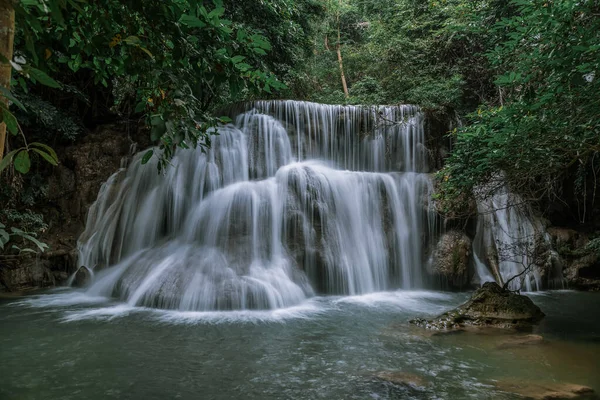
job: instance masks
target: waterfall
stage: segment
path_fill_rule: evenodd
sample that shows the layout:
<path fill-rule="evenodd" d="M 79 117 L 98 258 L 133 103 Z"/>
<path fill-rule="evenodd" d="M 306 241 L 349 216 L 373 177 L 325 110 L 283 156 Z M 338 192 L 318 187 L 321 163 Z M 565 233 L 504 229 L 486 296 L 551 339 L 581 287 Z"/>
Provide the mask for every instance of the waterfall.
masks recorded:
<path fill-rule="evenodd" d="M 478 216 L 476 233 L 473 243 L 476 280 L 482 284 L 488 281 L 495 281 L 502 285 L 513 277 L 519 275 L 509 283 L 508 288 L 512 290 L 534 291 L 550 288 L 562 288 L 562 268 L 558 255 L 552 248 L 551 239 L 540 219 L 536 218 L 524 201 L 517 195 L 509 191 L 504 183 L 491 193 L 485 187 L 476 190 Z M 500 181 L 504 180 L 499 173 Z"/>
<path fill-rule="evenodd" d="M 204 154 L 200 149 L 178 151 L 163 176 L 157 175 L 156 160 L 141 165 L 142 151 L 129 165 L 116 173 L 103 185 L 89 213 L 85 230 L 79 240 L 80 264 L 96 269 L 95 281 L 88 290 L 91 294 L 117 297 L 131 305 L 183 310 L 270 309 L 295 305 L 316 294 L 354 295 L 390 289 L 423 287 L 428 279 L 423 273 L 424 247 L 434 218 L 427 206 L 432 187 L 427 168 L 427 150 L 424 146 L 423 114 L 414 106 L 369 107 L 326 105 L 293 101 L 259 101 L 249 105 L 227 125 L 218 127 L 211 149 Z"/>

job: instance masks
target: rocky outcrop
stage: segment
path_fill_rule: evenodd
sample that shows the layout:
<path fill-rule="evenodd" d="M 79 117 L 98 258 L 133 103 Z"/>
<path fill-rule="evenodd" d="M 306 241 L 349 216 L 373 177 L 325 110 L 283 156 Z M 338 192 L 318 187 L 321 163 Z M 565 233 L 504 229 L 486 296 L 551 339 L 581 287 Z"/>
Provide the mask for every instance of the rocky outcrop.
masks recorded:
<path fill-rule="evenodd" d="M 554 246 L 558 251 L 564 261 L 564 268 L 563 273 L 567 287 L 572 289 L 592 291 L 600 291 L 600 254 L 591 250 L 586 248 L 590 240 L 588 234 L 570 228 L 550 227 L 547 231 L 551 237 Z"/>
<path fill-rule="evenodd" d="M 435 276 L 452 289 L 464 289 L 469 285 L 470 279 L 469 266 L 472 247 L 470 238 L 463 232 L 457 230 L 453 230 L 444 234 L 438 242 L 432 256 L 431 265 L 432 271 Z"/>
<path fill-rule="evenodd" d="M 592 253 L 576 258 L 570 262 L 564 272 L 565 278 L 569 287 L 575 289 L 593 291 L 600 291 L 600 255 Z"/>
<path fill-rule="evenodd" d="M 58 280 L 60 281 L 50 268 L 47 260 L 29 259 L 28 260 L 16 262 L 4 262 L 0 263 L 0 291 L 14 292 L 39 288 L 54 286 Z"/>
<path fill-rule="evenodd" d="M 528 297 L 504 290 L 497 284 L 493 282 L 488 282 L 475 292 L 469 301 L 455 309 L 447 312 L 432 320 L 416 319 L 409 322 L 428 329 L 439 330 L 453 330 L 471 326 L 477 327 L 514 328 L 525 328 L 537 323 L 544 317 L 544 313 Z"/>
<path fill-rule="evenodd" d="M 38 255 L 39 259 L 21 258 L 0 265 L 0 291 L 8 291 L 28 289 L 58 285 L 64 283 L 70 275 L 74 273 L 77 267 L 76 254 L 76 242 L 79 235 L 83 230 L 88 209 L 95 200 L 102 183 L 122 166 L 122 162 L 136 150 L 149 146 L 148 136 L 146 132 L 141 131 L 132 137 L 125 128 L 117 125 L 106 125 L 88 133 L 73 145 L 66 147 L 54 146 L 61 164 L 49 171 L 48 182 L 47 204 L 37 212 L 43 212 L 45 221 L 49 227 L 47 231 L 40 239 L 49 245 L 50 249 Z"/>

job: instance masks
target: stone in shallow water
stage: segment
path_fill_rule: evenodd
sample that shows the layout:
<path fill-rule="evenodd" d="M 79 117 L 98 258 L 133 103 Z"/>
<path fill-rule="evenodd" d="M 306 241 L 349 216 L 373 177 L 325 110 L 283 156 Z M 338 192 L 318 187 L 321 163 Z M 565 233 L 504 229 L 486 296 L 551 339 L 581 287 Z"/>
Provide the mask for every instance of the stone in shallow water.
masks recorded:
<path fill-rule="evenodd" d="M 590 400 L 599 398 L 593 389 L 589 387 L 581 385 L 568 383 L 543 383 L 524 381 L 496 381 L 495 385 L 498 390 L 518 395 L 526 399 L 537 400 Z"/>
<path fill-rule="evenodd" d="M 85 266 L 81 266 L 76 273 L 73 282 L 73 286 L 76 287 L 84 287 L 88 285 L 90 283 L 91 279 L 91 274 L 90 270 L 86 267 Z"/>
<path fill-rule="evenodd" d="M 445 313 L 432 320 L 417 318 L 409 322 L 427 329 L 442 330 L 460 329 L 466 326 L 487 327 L 503 328 L 508 329 L 530 327 L 540 321 L 546 315 L 528 297 L 504 290 L 497 284 L 493 282 L 487 282 L 482 287 L 475 291 L 470 300 L 455 309 Z"/>
<path fill-rule="evenodd" d="M 427 381 L 422 377 L 418 375 L 401 371 L 382 371 L 375 374 L 376 378 L 396 385 L 405 386 L 415 389 L 423 388 L 427 385 Z"/>
<path fill-rule="evenodd" d="M 531 334 L 525 335 L 513 336 L 499 344 L 496 348 L 501 349 L 516 347 L 535 345 L 539 345 L 544 343 L 544 338 L 540 335 Z"/>

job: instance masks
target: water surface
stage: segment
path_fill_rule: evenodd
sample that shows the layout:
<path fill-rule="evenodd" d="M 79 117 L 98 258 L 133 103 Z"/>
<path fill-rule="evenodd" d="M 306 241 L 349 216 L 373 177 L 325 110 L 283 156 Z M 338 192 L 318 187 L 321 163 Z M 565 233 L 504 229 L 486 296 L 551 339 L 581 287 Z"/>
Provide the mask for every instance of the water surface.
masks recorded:
<path fill-rule="evenodd" d="M 541 345 L 498 349 L 508 336 L 503 333 L 467 333 L 431 337 L 406 323 L 410 318 L 435 315 L 463 302 L 469 294 L 417 291 L 386 292 L 352 297 L 314 298 L 295 307 L 274 311 L 179 312 L 129 307 L 104 298 L 96 298 L 71 290 L 60 290 L 24 298 L 0 299 L 0 399 L 400 399 L 512 399 L 517 397 L 494 389 L 494 381 L 521 379 L 533 382 L 564 382 L 588 385 L 600 391 L 600 294 L 564 291 L 536 293 L 531 297 L 548 315 L 535 331 L 547 340 Z M 407 387 L 382 381 L 374 376 L 384 371 L 417 374 L 425 383 L 420 387 Z"/>

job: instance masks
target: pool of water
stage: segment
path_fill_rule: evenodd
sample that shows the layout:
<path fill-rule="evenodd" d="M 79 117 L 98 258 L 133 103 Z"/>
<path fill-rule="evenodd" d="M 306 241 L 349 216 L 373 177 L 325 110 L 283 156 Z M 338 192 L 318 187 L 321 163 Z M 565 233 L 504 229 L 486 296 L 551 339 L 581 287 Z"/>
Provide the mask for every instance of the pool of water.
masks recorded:
<path fill-rule="evenodd" d="M 315 298 L 297 307 L 270 312 L 177 312 L 128 307 L 105 298 L 90 298 L 80 291 L 58 290 L 31 296 L 0 300 L 0 399 L 349 399 L 515 399 L 514 395 L 496 389 L 495 383 L 517 379 L 532 382 L 565 382 L 587 385 L 600 392 L 600 294 L 563 291 L 538 293 L 530 296 L 548 315 L 534 331 L 545 338 L 542 344 L 509 348 L 500 346 L 509 336 L 502 332 L 478 332 L 431 336 L 407 323 L 410 318 L 436 315 L 465 301 L 469 294 L 422 291 L 398 291 L 354 297 Z M 395 384 L 376 378 L 382 373 L 409 373 L 419 377 L 420 383 L 411 387 Z"/>

